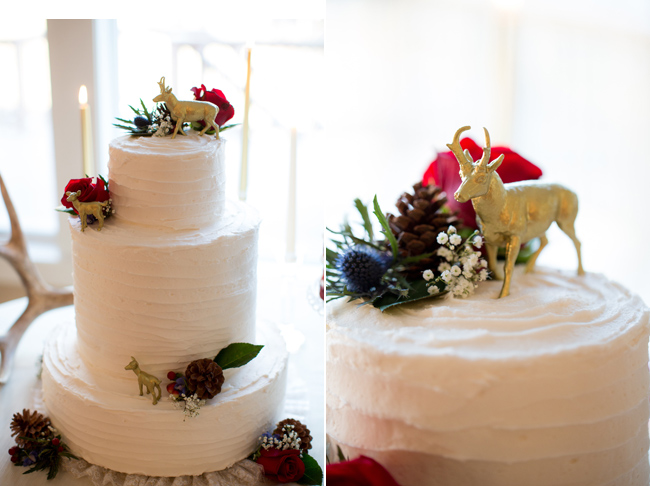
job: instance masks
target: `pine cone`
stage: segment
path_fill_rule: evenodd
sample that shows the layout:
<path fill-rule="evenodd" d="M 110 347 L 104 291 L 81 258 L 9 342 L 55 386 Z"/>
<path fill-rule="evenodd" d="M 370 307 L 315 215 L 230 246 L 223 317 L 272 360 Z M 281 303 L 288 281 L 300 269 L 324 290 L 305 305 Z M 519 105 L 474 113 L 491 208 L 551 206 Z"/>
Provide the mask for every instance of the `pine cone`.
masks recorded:
<path fill-rule="evenodd" d="M 40 413 L 36 411 L 32 412 L 24 408 L 22 414 L 17 413 L 13 415 L 13 418 L 11 423 L 12 437 L 16 436 L 15 440 L 18 445 L 29 449 L 36 444 L 32 442 L 26 441 L 19 437 L 27 437 L 35 439 L 40 438 L 44 438 L 52 434 L 48 427 L 51 425 L 49 418 L 45 417 Z"/>
<path fill-rule="evenodd" d="M 311 444 L 312 438 L 309 429 L 303 424 L 299 421 L 294 419 L 289 418 L 282 421 L 277 424 L 276 428 L 272 434 L 282 435 L 283 431 L 282 430 L 285 425 L 294 425 L 294 430 L 301 439 L 301 449 L 306 450 L 313 448 Z"/>
<path fill-rule="evenodd" d="M 442 189 L 432 184 L 423 188 L 420 182 L 413 186 L 414 194 L 406 193 L 402 194 L 396 204 L 399 213 L 398 217 L 388 213 L 387 218 L 391 229 L 398 240 L 400 255 L 404 257 L 433 252 L 440 246 L 437 242 L 437 234 L 447 230 L 449 226 L 456 223 L 458 219 L 455 214 L 445 213 L 441 211 L 447 200 L 446 196 Z M 441 259 L 435 255 L 410 264 L 404 271 L 409 278 L 419 278 L 423 270 L 430 269 L 436 270 Z"/>
<path fill-rule="evenodd" d="M 220 366 L 211 359 L 207 358 L 203 358 L 194 361 L 189 364 L 185 372 L 185 377 L 187 381 L 189 390 L 197 394 L 199 399 L 211 399 L 219 393 L 224 382 L 223 372 Z"/>

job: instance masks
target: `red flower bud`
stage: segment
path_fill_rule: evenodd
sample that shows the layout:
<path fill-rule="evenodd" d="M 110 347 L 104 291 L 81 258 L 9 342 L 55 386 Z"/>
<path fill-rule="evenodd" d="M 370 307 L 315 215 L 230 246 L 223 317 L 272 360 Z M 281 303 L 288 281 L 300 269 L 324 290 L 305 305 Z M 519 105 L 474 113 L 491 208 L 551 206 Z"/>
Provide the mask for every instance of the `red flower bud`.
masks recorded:
<path fill-rule="evenodd" d="M 57 446 L 60 444 L 60 440 L 58 438 L 54 438 L 52 441 L 52 445 Z"/>
<path fill-rule="evenodd" d="M 294 482 L 300 480 L 303 476 L 305 472 L 305 466 L 300 456 L 300 451 L 295 449 L 286 450 L 270 449 L 266 450 L 262 448 L 261 455 L 256 462 L 264 467 L 264 474 L 271 479 L 283 483 Z"/>
<path fill-rule="evenodd" d="M 61 453 L 61 452 L 65 451 L 64 450 L 63 446 L 59 446 L 61 447 L 58 447 L 57 452 Z"/>
<path fill-rule="evenodd" d="M 19 450 L 18 447 L 14 446 L 8 450 L 9 455 L 14 456 L 18 451 Z"/>
<path fill-rule="evenodd" d="M 19 458 L 19 456 L 17 455 L 13 455 L 11 458 L 11 462 L 14 463 L 18 462 Z"/>
<path fill-rule="evenodd" d="M 205 101 L 209 102 L 217 106 L 219 110 L 215 119 L 217 125 L 222 126 L 234 116 L 234 109 L 228 101 L 222 91 L 215 89 L 208 91 L 204 84 L 199 88 L 195 87 L 190 90 L 193 91 L 196 100 Z M 205 123 L 201 122 L 204 127 Z"/>
<path fill-rule="evenodd" d="M 174 385 L 175 387 L 175 382 L 171 382 L 173 383 L 169 383 L 166 388 L 168 393 L 173 394 L 173 393 L 175 390 Z"/>
<path fill-rule="evenodd" d="M 169 373 L 168 371 L 167 378 L 170 380 L 175 380 L 176 378 L 176 373 L 172 371 L 170 371 Z"/>
<path fill-rule="evenodd" d="M 66 192 L 74 192 L 81 191 L 81 193 L 77 199 L 81 202 L 91 202 L 98 201 L 102 202 L 106 201 L 110 198 L 110 194 L 105 188 L 104 182 L 98 178 L 95 183 L 92 182 L 92 178 L 84 178 L 80 179 L 72 179 L 66 186 L 61 202 L 66 208 L 72 209 L 77 212 L 72 203 L 67 201 L 67 197 Z"/>

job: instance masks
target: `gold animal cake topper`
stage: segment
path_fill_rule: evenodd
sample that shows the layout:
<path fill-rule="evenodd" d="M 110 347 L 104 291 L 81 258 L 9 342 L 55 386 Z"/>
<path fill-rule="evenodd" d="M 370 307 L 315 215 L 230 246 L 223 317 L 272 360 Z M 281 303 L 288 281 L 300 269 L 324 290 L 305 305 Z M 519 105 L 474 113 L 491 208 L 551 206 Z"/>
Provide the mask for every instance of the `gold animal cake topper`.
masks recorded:
<path fill-rule="evenodd" d="M 535 238 L 540 238 L 540 246 L 527 263 L 525 272 L 533 271 L 536 260 L 548 241 L 545 234 L 554 220 L 561 230 L 570 237 L 575 246 L 578 259 L 578 275 L 584 275 L 581 259 L 581 245 L 575 233 L 574 224 L 578 210 L 578 200 L 575 193 L 558 184 L 547 184 L 536 181 L 527 181 L 504 184 L 496 171 L 503 160 L 504 154 L 489 163 L 491 151 L 489 133 L 484 127 L 486 144 L 481 160 L 475 163 L 468 150 L 463 151 L 460 145 L 460 134 L 472 127 L 466 126 L 457 130 L 452 143 L 447 145 L 459 162 L 462 183 L 454 195 L 455 200 L 462 203 L 471 200 L 477 216 L 476 220 L 485 240 L 489 268 L 497 280 L 504 280 L 499 298 L 508 296 L 515 262 L 521 245 Z M 506 247 L 505 277 L 497 267 L 497 251 L 499 247 Z"/>
<path fill-rule="evenodd" d="M 209 129 L 214 127 L 216 134 L 216 138 L 219 139 L 219 127 L 216 123 L 216 118 L 219 108 L 212 103 L 205 101 L 179 101 L 172 92 L 172 87 L 165 87 L 165 79 L 163 76 L 159 84 L 161 93 L 152 100 L 155 102 L 164 102 L 171 113 L 171 118 L 177 123 L 171 139 L 174 139 L 179 130 L 182 135 L 186 135 L 182 128 L 182 124 L 186 122 L 191 122 L 204 121 L 206 125 L 198 135 L 202 135 Z"/>
<path fill-rule="evenodd" d="M 102 201 L 82 202 L 77 199 L 81 194 L 81 190 L 74 192 L 68 191 L 65 193 L 67 197 L 66 200 L 72 203 L 73 206 L 78 213 L 81 220 L 81 230 L 83 233 L 87 225 L 87 215 L 92 215 L 99 221 L 99 225 L 97 231 L 101 231 L 104 223 L 104 219 L 103 208 L 109 204 L 109 201 L 100 202 Z"/>
<path fill-rule="evenodd" d="M 146 387 L 147 393 L 152 395 L 153 405 L 157 404 L 161 397 L 160 380 L 154 376 L 140 370 L 137 360 L 132 356 L 132 360 L 125 368 L 125 370 L 133 370 L 138 378 L 138 381 L 140 396 L 143 396 L 143 385 Z"/>

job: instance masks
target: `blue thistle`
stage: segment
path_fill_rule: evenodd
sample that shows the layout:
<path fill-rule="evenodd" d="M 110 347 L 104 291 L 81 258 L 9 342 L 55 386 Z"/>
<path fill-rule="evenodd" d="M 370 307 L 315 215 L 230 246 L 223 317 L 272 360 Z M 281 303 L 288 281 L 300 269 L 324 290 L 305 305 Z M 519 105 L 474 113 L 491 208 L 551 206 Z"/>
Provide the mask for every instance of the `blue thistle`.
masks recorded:
<path fill-rule="evenodd" d="M 368 292 L 373 288 L 379 287 L 382 277 L 386 272 L 390 266 L 391 258 L 381 254 L 371 249 L 361 246 L 356 246 L 347 249 L 337 260 L 337 266 L 341 273 L 342 277 L 346 283 L 348 290 L 355 292 L 364 293 Z"/>

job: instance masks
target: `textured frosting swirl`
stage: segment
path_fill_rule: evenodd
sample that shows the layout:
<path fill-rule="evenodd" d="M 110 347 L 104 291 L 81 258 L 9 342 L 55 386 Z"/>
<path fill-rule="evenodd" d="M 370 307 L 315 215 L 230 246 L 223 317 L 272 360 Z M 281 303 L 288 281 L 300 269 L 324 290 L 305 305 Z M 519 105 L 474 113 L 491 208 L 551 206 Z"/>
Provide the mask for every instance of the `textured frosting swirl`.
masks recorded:
<path fill-rule="evenodd" d="M 197 417 L 185 420 L 182 412 L 174 408 L 165 389 L 166 378 L 161 374 L 162 400 L 153 407 L 150 396 L 138 397 L 138 381 L 132 371 L 124 370 L 124 362 L 107 373 L 96 375 L 84 363 L 78 353 L 75 326 L 71 323 L 60 327 L 46 347 L 43 363 L 43 387 L 47 411 L 55 427 L 59 429 L 73 452 L 91 463 L 121 472 L 151 476 L 199 475 L 205 472 L 221 470 L 248 456 L 255 447 L 260 434 L 271 429 L 282 409 L 286 384 L 287 351 L 278 330 L 262 322 L 255 342 L 265 345 L 259 355 L 244 367 L 225 371 L 226 381 L 220 394 L 207 402 Z M 148 371 L 148 362 L 138 357 L 143 370 Z"/>
<path fill-rule="evenodd" d="M 217 140 L 212 136 L 200 136 L 192 130 L 187 136 L 167 137 L 137 137 L 125 136 L 114 139 L 109 146 L 109 185 L 116 219 L 143 225 L 175 229 L 196 229 L 214 224 L 222 214 L 225 202 L 225 190 L 224 139 Z"/>
<path fill-rule="evenodd" d="M 371 307 L 338 301 L 327 305 L 327 379 L 328 433 L 343 444 L 364 451 L 402 451 L 439 456 L 451 460 L 515 463 L 585 455 L 600 457 L 607 451 L 620 450 L 648 426 L 648 310 L 642 301 L 621 286 L 593 273 L 580 278 L 565 272 L 543 269 L 526 276 L 517 268 L 509 298 L 496 300 L 502 282 L 485 282 L 470 299 L 445 299 L 398 307 L 382 313 Z M 564 484 L 559 477 L 544 484 Z M 635 441 L 647 449 L 648 440 Z M 440 484 L 466 484 L 461 481 Z"/>
<path fill-rule="evenodd" d="M 232 342 L 247 342 L 255 336 L 258 214 L 246 204 L 229 202 L 228 209 L 218 223 L 197 231 L 161 231 L 155 228 L 130 225 L 110 218 L 100 233 L 89 228 L 82 234 L 78 218 L 70 218 L 73 259 L 73 275 L 76 318 L 79 335 L 79 352 L 89 366 L 107 373 L 133 355 L 149 363 L 151 372 L 163 374 L 170 370 L 180 371 L 191 360 L 216 354 L 221 349 Z"/>

